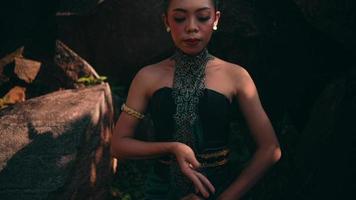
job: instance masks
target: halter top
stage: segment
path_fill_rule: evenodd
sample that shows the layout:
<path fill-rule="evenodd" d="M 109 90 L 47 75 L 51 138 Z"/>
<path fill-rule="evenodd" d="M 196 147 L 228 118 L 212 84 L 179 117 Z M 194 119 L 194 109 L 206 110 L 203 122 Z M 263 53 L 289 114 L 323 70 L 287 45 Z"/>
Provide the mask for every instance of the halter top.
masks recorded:
<path fill-rule="evenodd" d="M 199 149 L 203 152 L 210 149 L 215 149 L 225 147 L 227 144 L 230 131 L 231 108 L 232 104 L 228 98 L 224 94 L 208 88 L 205 88 L 202 96 L 199 98 L 198 111 L 202 132 L 201 144 Z M 173 117 L 176 110 L 176 105 L 172 96 L 172 88 L 168 87 L 162 87 L 154 92 L 150 100 L 150 109 L 155 131 L 154 139 L 157 141 L 172 141 L 173 134 L 175 129 L 174 124 L 174 119 Z"/>

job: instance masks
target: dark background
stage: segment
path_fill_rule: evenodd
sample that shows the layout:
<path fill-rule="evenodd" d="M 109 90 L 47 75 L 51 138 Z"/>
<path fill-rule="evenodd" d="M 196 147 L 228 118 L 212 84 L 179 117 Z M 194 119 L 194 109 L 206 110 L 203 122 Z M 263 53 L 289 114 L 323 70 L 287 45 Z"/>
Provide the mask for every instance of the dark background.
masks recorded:
<path fill-rule="evenodd" d="M 332 0 L 224 0 L 221 5 L 222 17 L 218 31 L 214 33 L 209 49 L 216 56 L 243 66 L 250 72 L 257 86 L 263 104 L 272 121 L 283 150 L 282 159 L 250 193 L 245 199 L 352 199 L 356 197 L 352 191 L 355 187 L 355 148 L 356 74 L 356 42 L 355 35 L 356 19 L 355 0 Z M 141 67 L 169 56 L 174 47 L 161 21 L 162 2 L 157 0 L 106 0 L 102 2 L 97 0 L 13 0 L 2 3 L 0 7 L 0 58 L 20 47 L 25 45 L 25 57 L 37 60 L 48 60 L 53 57 L 55 40 L 59 39 L 69 46 L 92 65 L 100 75 L 108 76 L 111 85 L 127 88 L 134 75 Z"/>

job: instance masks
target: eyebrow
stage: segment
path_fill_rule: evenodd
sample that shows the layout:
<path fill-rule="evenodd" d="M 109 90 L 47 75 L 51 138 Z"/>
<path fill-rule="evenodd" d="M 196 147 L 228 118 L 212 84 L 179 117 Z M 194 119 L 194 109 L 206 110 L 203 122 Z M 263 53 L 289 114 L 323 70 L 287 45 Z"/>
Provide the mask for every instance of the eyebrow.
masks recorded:
<path fill-rule="evenodd" d="M 176 8 L 174 9 L 172 10 L 174 11 L 187 13 L 188 11 L 182 8 Z M 212 8 L 208 7 L 202 7 L 204 8 L 200 8 L 195 11 L 195 12 L 199 12 L 204 10 L 208 10 Z"/>

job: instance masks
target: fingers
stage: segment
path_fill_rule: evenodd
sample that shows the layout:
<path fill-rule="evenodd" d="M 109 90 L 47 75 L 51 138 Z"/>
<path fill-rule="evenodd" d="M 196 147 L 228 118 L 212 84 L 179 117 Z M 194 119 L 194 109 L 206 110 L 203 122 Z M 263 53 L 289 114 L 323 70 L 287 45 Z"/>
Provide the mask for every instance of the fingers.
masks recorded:
<path fill-rule="evenodd" d="M 192 182 L 194 186 L 195 190 L 196 193 L 200 192 L 205 198 L 208 198 L 210 194 L 210 192 L 213 193 L 215 193 L 215 189 L 214 187 L 208 179 L 202 174 L 190 168 L 189 165 L 186 164 L 185 166 L 182 166 L 182 171 Z"/>
<path fill-rule="evenodd" d="M 184 144 L 180 144 L 177 149 L 178 149 L 175 154 L 176 158 L 177 161 L 180 167 L 183 174 L 191 180 L 195 188 L 196 193 L 200 192 L 203 197 L 208 198 L 210 194 L 209 192 L 210 190 L 213 194 L 215 192 L 215 188 L 214 187 L 206 177 L 200 173 L 195 171 L 194 169 L 196 169 L 200 167 L 201 166 L 194 153 L 192 149 L 188 146 Z"/>
<path fill-rule="evenodd" d="M 196 175 L 205 186 L 209 189 L 211 193 L 215 193 L 215 189 L 214 187 L 208 179 L 208 177 L 207 179 L 204 175 L 200 173 L 195 171 L 194 173 L 196 174 Z"/>
<path fill-rule="evenodd" d="M 203 183 L 197 175 L 198 174 L 195 174 L 194 170 L 193 170 L 189 168 L 185 169 L 182 169 L 182 172 L 193 182 L 194 186 L 198 192 L 199 192 L 206 198 L 210 197 L 209 196 L 209 193 L 205 186 L 204 187 Z"/>

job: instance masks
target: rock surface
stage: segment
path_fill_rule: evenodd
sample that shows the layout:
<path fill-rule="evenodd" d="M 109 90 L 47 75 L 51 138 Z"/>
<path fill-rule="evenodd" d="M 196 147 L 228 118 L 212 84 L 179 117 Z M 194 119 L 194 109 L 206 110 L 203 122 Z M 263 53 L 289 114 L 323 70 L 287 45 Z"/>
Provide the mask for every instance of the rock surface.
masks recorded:
<path fill-rule="evenodd" d="M 57 39 L 56 44 L 55 56 L 54 60 L 55 64 L 61 68 L 65 73 L 68 78 L 70 83 L 68 84 L 73 84 L 73 87 L 76 88 L 83 87 L 84 85 L 77 82 L 79 78 L 84 77 L 88 77 L 92 76 L 94 78 L 99 78 L 99 76 L 92 66 L 83 59 L 67 46 L 63 43 Z"/>
<path fill-rule="evenodd" d="M 40 69 L 41 65 L 41 63 L 36 61 L 23 58 L 15 58 L 15 67 L 14 72 L 18 77 L 20 79 L 26 82 L 27 83 L 31 83 L 36 77 Z"/>
<path fill-rule="evenodd" d="M 110 88 L 106 83 L 96 86 L 74 90 L 65 90 L 56 92 L 43 96 L 31 99 L 0 111 L 0 199 L 105 199 L 109 192 L 111 176 L 111 159 L 108 146 L 113 123 L 113 111 Z"/>
<path fill-rule="evenodd" d="M 12 80 L 15 76 L 18 80 L 19 79 L 16 74 L 15 71 L 16 66 L 15 62 L 16 58 L 18 60 L 23 58 L 23 53 L 24 47 L 22 47 L 7 55 L 0 59 L 0 97 L 4 96 L 14 85 Z M 36 73 L 35 77 L 38 74 Z"/>

